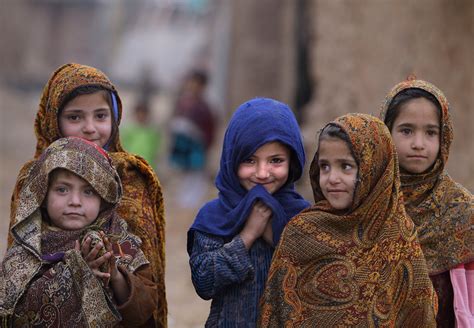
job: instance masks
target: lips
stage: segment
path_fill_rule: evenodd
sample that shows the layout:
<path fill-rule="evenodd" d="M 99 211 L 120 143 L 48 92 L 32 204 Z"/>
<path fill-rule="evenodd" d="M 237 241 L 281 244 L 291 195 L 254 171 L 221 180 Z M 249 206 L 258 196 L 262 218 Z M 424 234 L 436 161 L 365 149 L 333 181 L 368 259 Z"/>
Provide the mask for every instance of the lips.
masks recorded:
<path fill-rule="evenodd" d="M 341 193 L 345 193 L 346 191 L 347 190 L 342 190 L 339 189 L 335 190 L 328 190 L 328 193 L 337 193 L 335 194 Z"/>
<path fill-rule="evenodd" d="M 412 156 L 407 156 L 407 158 L 412 159 L 419 160 L 423 159 L 427 159 L 427 156 L 417 155 L 410 155 Z"/>
<path fill-rule="evenodd" d="M 65 216 L 82 216 L 80 217 L 84 216 L 82 213 L 70 212 L 68 213 L 64 213 Z"/>

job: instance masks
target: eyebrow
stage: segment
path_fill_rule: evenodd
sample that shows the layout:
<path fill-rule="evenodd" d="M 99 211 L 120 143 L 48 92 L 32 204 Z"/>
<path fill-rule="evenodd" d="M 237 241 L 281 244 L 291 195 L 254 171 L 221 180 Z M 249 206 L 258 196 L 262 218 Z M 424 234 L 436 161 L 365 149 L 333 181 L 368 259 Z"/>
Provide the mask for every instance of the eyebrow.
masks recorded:
<path fill-rule="evenodd" d="M 396 126 L 399 127 L 408 127 L 412 128 L 415 127 L 415 124 L 409 123 L 403 123 Z M 440 129 L 440 127 L 441 126 L 432 124 L 429 124 L 422 126 L 425 127 L 433 129 Z"/>
<path fill-rule="evenodd" d="M 334 161 L 341 163 L 342 162 L 347 162 L 358 163 L 351 157 L 346 157 L 342 158 L 338 158 Z M 328 160 L 324 158 L 320 158 L 318 161 L 318 163 L 330 162 Z"/>
<path fill-rule="evenodd" d="M 64 109 L 63 113 L 80 113 L 84 111 L 84 109 L 74 108 Z M 106 107 L 102 107 L 91 110 L 94 112 L 103 111 L 109 111 L 110 109 Z"/>
<path fill-rule="evenodd" d="M 65 179 L 61 178 L 56 178 L 51 184 L 51 186 L 58 185 L 64 185 L 68 187 L 71 187 L 73 184 L 69 182 Z M 88 187 L 92 185 L 86 181 L 81 181 L 81 183 L 80 187 Z"/>

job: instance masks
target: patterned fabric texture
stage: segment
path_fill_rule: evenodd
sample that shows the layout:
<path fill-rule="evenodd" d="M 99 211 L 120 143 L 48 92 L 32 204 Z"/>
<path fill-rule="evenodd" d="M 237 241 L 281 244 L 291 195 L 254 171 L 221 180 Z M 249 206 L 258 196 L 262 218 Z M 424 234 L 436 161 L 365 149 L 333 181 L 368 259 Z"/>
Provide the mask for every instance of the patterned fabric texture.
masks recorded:
<path fill-rule="evenodd" d="M 127 232 L 126 223 L 115 215 L 115 208 L 120 200 L 122 191 L 119 177 L 106 153 L 95 145 L 79 138 L 61 138 L 51 144 L 34 164 L 19 194 L 19 201 L 21 205 L 16 212 L 16 224 L 10 229 L 15 240 L 7 253 L 0 270 L 0 316 L 3 324 L 18 326 L 79 327 L 110 327 L 116 325 L 121 320 L 121 316 L 114 304 L 110 293 L 105 290 L 89 268 L 79 252 L 74 249 L 74 241 L 103 230 L 114 245 L 114 252 L 123 254 L 117 262 L 131 272 L 149 263 L 140 249 L 140 240 Z M 50 228 L 43 219 L 41 206 L 46 195 L 47 191 L 49 173 L 58 168 L 69 170 L 89 182 L 96 191 L 107 204 L 92 225 L 78 231 L 63 231 Z"/>
<path fill-rule="evenodd" d="M 436 299 L 427 271 L 426 264 L 416 234 L 413 223 L 405 214 L 400 188 L 398 162 L 389 131 L 379 119 L 364 114 L 347 114 L 332 122 L 341 127 L 349 136 L 359 169 L 353 204 L 345 214 L 341 214 L 324 199 L 319 183 L 318 152 L 311 163 L 310 174 L 315 200 L 315 205 L 293 218 L 286 227 L 274 256 L 265 291 L 261 301 L 262 308 L 259 325 L 263 327 L 435 327 Z"/>
<path fill-rule="evenodd" d="M 412 88 L 422 89 L 432 94 L 438 101 L 441 107 L 441 124 L 440 153 L 434 165 L 428 172 L 420 174 L 401 173 L 401 181 L 407 214 L 411 217 L 417 227 L 419 239 L 426 259 L 430 275 L 434 275 L 448 270 L 460 264 L 474 261 L 474 206 L 473 197 L 471 193 L 451 178 L 445 169 L 453 136 L 453 129 L 450 117 L 448 101 L 443 93 L 434 85 L 426 81 L 414 79 L 409 79 L 398 84 L 390 91 L 382 105 L 380 116 L 385 119 L 387 109 L 395 96 L 404 90 Z"/>
<path fill-rule="evenodd" d="M 154 315 L 157 327 L 167 327 L 167 307 L 164 276 L 165 270 L 165 226 L 163 197 L 160 183 L 152 168 L 143 158 L 125 152 L 121 146 L 118 131 L 116 131 L 108 145 L 109 154 L 122 182 L 123 190 L 123 196 L 117 211 L 118 215 L 126 220 L 130 231 L 139 237 L 142 241 L 142 249 L 150 263 L 154 281 L 158 286 L 159 307 Z M 79 87 L 91 85 L 99 86 L 114 94 L 117 104 L 117 111 L 114 115 L 115 123 L 119 125 L 122 113 L 121 101 L 117 91 L 104 73 L 95 68 L 80 64 L 70 63 L 59 67 L 53 74 L 43 90 L 34 126 L 37 139 L 35 159 L 39 156 L 49 144 L 61 137 L 58 125 L 58 115 L 64 100 L 70 93 Z M 10 220 L 10 228 L 15 222 L 19 192 L 33 164 L 33 160 L 25 164 L 20 170 L 12 197 Z M 8 245 L 12 244 L 12 238 L 10 234 Z"/>

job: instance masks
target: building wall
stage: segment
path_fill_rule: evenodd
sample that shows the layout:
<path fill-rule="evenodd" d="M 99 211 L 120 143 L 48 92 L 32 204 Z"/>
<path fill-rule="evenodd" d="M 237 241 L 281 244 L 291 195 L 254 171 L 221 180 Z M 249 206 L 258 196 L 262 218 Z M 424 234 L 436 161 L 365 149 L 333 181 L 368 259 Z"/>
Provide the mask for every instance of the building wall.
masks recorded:
<path fill-rule="evenodd" d="M 241 103 L 257 96 L 262 96 L 276 98 L 284 102 L 290 103 L 294 94 L 295 76 L 294 55 L 295 57 L 294 36 L 295 1 L 290 0 L 241 0 L 232 2 L 232 21 L 228 79 L 228 115 Z"/>
<path fill-rule="evenodd" d="M 474 59 L 474 2 L 467 0 L 446 1 L 442 0 L 385 0 L 336 1 L 316 0 L 311 2 L 313 15 L 311 74 L 315 82 L 315 96 L 305 110 L 304 131 L 311 155 L 314 153 L 316 132 L 328 121 L 346 112 L 363 112 L 378 115 L 380 106 L 385 96 L 394 85 L 413 72 L 419 78 L 432 82 L 444 92 L 450 104 L 455 133 L 448 164 L 448 169 L 453 178 L 474 192 L 474 149 L 473 145 L 474 135 Z"/>

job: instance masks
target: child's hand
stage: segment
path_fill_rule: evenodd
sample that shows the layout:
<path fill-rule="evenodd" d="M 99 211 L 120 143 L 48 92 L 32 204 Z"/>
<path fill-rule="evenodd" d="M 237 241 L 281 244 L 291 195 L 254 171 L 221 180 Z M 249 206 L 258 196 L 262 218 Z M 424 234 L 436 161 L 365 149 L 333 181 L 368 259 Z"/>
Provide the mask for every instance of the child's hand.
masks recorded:
<path fill-rule="evenodd" d="M 254 205 L 242 231 L 241 230 L 240 236 L 244 243 L 246 248 L 249 249 L 252 245 L 255 240 L 263 235 L 265 228 L 271 217 L 272 213 L 271 209 L 262 202 L 258 200 Z"/>
<path fill-rule="evenodd" d="M 98 278 L 107 280 L 111 277 L 109 272 L 103 272 L 99 269 L 103 264 L 110 260 L 112 256 L 111 252 L 106 252 L 103 256 L 98 256 L 100 252 L 104 246 L 102 242 L 98 242 L 94 247 L 91 247 L 91 240 L 88 236 L 81 246 L 79 242 L 80 241 L 76 241 L 75 249 L 81 252 L 83 258 L 94 274 Z"/>
<path fill-rule="evenodd" d="M 110 280 L 107 281 L 106 284 L 110 281 L 113 292 L 115 297 L 118 304 L 122 304 L 127 301 L 131 293 L 130 288 L 123 274 L 118 270 L 116 258 L 113 254 L 112 244 L 102 231 L 101 235 L 105 245 L 107 252 L 106 254 L 110 254 L 111 256 L 109 259 L 109 264 Z"/>
<path fill-rule="evenodd" d="M 273 241 L 273 236 L 272 223 L 272 219 L 269 219 L 267 223 L 264 230 L 263 235 L 262 235 L 264 240 L 271 246 L 274 246 Z"/>
<path fill-rule="evenodd" d="M 102 233 L 101 233 L 105 245 L 105 249 L 108 251 L 106 252 L 111 254 L 111 255 L 109 259 L 109 266 L 110 280 L 113 281 L 117 280 L 117 276 L 121 273 L 118 271 L 116 258 L 113 254 L 112 244 L 102 231 Z"/>

